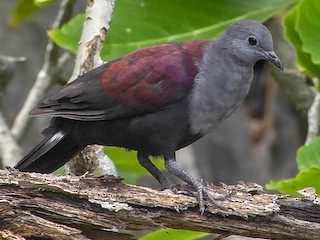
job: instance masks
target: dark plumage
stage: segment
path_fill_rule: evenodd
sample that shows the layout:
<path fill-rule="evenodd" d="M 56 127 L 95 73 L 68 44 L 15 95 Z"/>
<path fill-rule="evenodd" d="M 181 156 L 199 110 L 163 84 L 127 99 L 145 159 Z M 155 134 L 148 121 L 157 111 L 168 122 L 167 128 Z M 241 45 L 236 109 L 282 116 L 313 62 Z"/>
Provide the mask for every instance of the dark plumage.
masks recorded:
<path fill-rule="evenodd" d="M 229 116 L 239 105 L 248 92 L 253 76 L 253 65 L 260 60 L 269 60 L 281 69 L 281 62 L 273 51 L 272 37 L 266 27 L 252 20 L 243 20 L 234 24 L 216 41 L 193 41 L 158 45 L 138 50 L 119 59 L 103 65 L 85 74 L 47 98 L 31 111 L 32 116 L 46 115 L 54 117 L 45 133 L 45 139 L 20 161 L 15 167 L 22 171 L 48 173 L 57 169 L 88 144 L 99 144 L 122 147 L 138 151 L 138 161 L 166 188 L 174 187 L 161 172 L 149 161 L 149 156 L 164 156 L 166 169 L 193 186 L 198 193 L 200 211 L 204 212 L 203 193 L 209 197 L 213 197 L 202 184 L 176 165 L 175 158 L 175 151 L 188 145 L 200 138 Z"/>

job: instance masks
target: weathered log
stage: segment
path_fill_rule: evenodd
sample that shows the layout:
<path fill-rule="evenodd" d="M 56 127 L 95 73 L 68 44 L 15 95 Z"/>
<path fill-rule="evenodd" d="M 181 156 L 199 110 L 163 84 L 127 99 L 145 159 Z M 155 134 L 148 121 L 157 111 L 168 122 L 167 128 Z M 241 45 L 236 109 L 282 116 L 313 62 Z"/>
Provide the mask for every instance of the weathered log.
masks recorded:
<path fill-rule="evenodd" d="M 90 176 L 78 177 L 66 175 L 62 176 L 47 174 L 23 173 L 11 170 L 0 170 L 0 240 L 10 235 L 27 238 L 66 239 L 133 239 L 132 235 L 137 231 L 164 228 L 171 228 L 192 230 L 229 235 L 233 234 L 245 236 L 278 239 L 320 239 L 320 205 L 308 199 L 296 198 L 285 195 L 265 193 L 260 185 L 252 183 L 240 183 L 236 185 L 208 186 L 216 192 L 223 194 L 229 193 L 227 198 L 218 202 L 226 208 L 217 207 L 209 203 L 206 211 L 202 217 L 198 211 L 197 201 L 193 196 L 179 195 L 166 191 L 159 191 L 144 187 L 124 184 L 121 177 L 107 176 L 96 178 Z"/>

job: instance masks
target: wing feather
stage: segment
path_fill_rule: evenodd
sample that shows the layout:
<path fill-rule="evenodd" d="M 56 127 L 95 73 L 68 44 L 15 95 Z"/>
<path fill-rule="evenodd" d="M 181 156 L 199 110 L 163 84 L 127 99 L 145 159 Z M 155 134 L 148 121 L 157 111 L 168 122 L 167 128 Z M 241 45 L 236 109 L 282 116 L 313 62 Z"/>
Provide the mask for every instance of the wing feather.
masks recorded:
<path fill-rule="evenodd" d="M 35 108 L 29 113 L 33 116 L 46 115 L 54 117 L 60 117 L 84 121 L 107 120 L 111 120 L 121 118 L 125 118 L 161 110 L 175 103 L 188 94 L 192 87 L 195 76 L 198 73 L 197 66 L 201 58 L 203 48 L 207 45 L 208 41 L 190 41 L 190 42 L 166 44 L 154 46 L 136 51 L 121 58 L 103 65 L 81 76 L 71 83 L 63 87 L 54 94 L 44 100 Z"/>

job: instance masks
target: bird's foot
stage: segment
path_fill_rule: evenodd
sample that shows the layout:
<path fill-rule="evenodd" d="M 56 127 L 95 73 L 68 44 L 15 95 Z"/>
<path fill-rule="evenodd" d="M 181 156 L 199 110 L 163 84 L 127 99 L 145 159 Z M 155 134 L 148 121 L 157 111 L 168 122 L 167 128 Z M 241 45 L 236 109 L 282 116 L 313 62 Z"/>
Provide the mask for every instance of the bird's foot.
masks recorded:
<path fill-rule="evenodd" d="M 207 187 L 203 180 L 202 179 L 196 181 L 193 186 L 182 184 L 174 184 L 170 181 L 165 181 L 161 183 L 161 190 L 170 191 L 176 194 L 180 194 L 190 196 L 196 197 L 197 200 L 199 204 L 199 211 L 202 216 L 205 210 L 205 199 L 210 202 L 218 208 L 226 211 L 227 207 L 222 204 L 221 204 L 219 200 L 223 200 L 230 194 L 224 194 L 218 193 Z"/>
<path fill-rule="evenodd" d="M 194 183 L 194 187 L 197 192 L 196 191 L 195 197 L 196 197 L 199 204 L 199 212 L 200 212 L 202 216 L 205 210 L 204 197 L 213 204 L 219 208 L 226 211 L 227 209 L 227 207 L 223 205 L 218 201 L 226 198 L 228 194 L 222 194 L 212 191 L 209 190 L 205 185 L 203 180 L 201 179 L 202 180 L 198 180 Z"/>
<path fill-rule="evenodd" d="M 171 158 L 167 157 L 169 158 L 165 158 L 165 166 L 168 171 L 176 176 L 185 182 L 189 184 L 193 191 L 188 192 L 192 192 L 194 197 L 196 197 L 199 204 L 199 210 L 202 216 L 205 210 L 204 197 L 211 202 L 220 209 L 226 210 L 228 209 L 217 201 L 220 200 L 224 199 L 227 195 L 217 193 L 212 190 L 211 192 L 208 187 L 205 185 L 203 180 L 197 180 L 191 176 L 188 172 L 181 168 L 177 165 L 174 157 Z M 193 192 L 195 189 L 196 193 Z"/>

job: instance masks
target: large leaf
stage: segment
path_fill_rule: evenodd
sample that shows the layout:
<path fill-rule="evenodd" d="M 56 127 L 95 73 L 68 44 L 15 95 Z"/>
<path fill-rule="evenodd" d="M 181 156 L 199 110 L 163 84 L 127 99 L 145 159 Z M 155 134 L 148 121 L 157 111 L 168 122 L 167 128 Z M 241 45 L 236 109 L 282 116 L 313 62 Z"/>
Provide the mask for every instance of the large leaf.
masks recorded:
<path fill-rule="evenodd" d="M 195 231 L 181 230 L 171 229 L 169 228 L 164 230 L 162 229 L 158 230 L 149 234 L 144 237 L 143 237 L 138 240 L 160 240 L 158 239 L 165 240 L 194 240 L 202 238 L 207 236 L 211 234 L 206 233 L 196 232 Z"/>
<path fill-rule="evenodd" d="M 202 39 L 211 39 L 215 37 L 236 20 L 248 18 L 264 21 L 283 8 L 296 1 L 294 0 L 230 0 L 226 1 L 216 0 L 172 0 L 168 1 L 158 0 L 119 0 L 116 5 L 107 44 L 102 53 L 103 59 L 111 59 L 115 57 L 145 46 L 175 41 Z"/>
<path fill-rule="evenodd" d="M 196 39 L 211 39 L 215 37 L 231 23 L 237 20 L 248 18 L 264 21 L 279 11 L 297 0 L 241 0 L 243 1 L 233 0 L 224 1 L 218 0 L 166 0 L 118 0 L 116 4 L 110 30 L 102 54 L 103 59 L 108 60 L 113 59 L 131 51 L 150 45 L 173 41 L 189 40 Z M 81 31 L 73 29 L 75 28 L 82 29 L 82 23 L 70 21 L 59 30 L 54 31 L 63 31 L 63 34 L 50 35 L 54 41 L 62 47 L 70 50 L 76 52 Z M 59 35 L 59 39 L 54 38 Z"/>
<path fill-rule="evenodd" d="M 313 63 L 319 65 L 320 63 L 320 50 L 319 46 L 320 38 L 320 20 L 319 16 L 320 12 L 320 0 L 303 0 L 299 2 L 297 10 L 296 29 L 299 33 L 299 35 L 302 41 L 302 48 L 304 52 L 310 53 Z"/>
<path fill-rule="evenodd" d="M 302 71 L 306 72 L 308 76 L 315 77 L 320 77 L 320 65 L 314 64 L 310 51 L 303 51 L 306 49 L 311 49 L 310 46 L 314 46 L 314 44 L 318 44 L 318 39 L 311 37 L 314 35 L 305 35 L 305 33 L 311 30 L 307 22 L 304 21 L 304 15 L 309 16 L 309 12 L 304 12 L 307 10 L 305 6 L 307 1 L 301 1 L 300 3 L 304 2 L 301 9 L 301 4 L 297 4 L 287 15 L 284 20 L 285 35 L 288 40 L 295 50 L 297 58 L 298 65 Z M 319 22 L 317 19 L 313 19 L 316 23 L 310 25 L 314 25 Z M 305 41 L 307 38 L 307 45 L 303 40 Z M 303 28 L 308 29 L 307 31 L 303 30 Z M 315 53 L 319 51 L 318 50 L 313 52 Z M 318 16 L 320 13 L 318 11 Z"/>
<path fill-rule="evenodd" d="M 315 167 L 320 169 L 320 137 L 319 137 L 315 139 L 314 139 L 310 144 L 300 147 L 297 152 L 297 161 L 299 170 L 302 171 L 309 169 L 307 168 Z"/>
<path fill-rule="evenodd" d="M 287 193 L 296 196 L 300 195 L 296 191 L 307 187 L 311 187 L 315 188 L 320 194 L 320 137 L 313 140 L 310 144 L 300 147 L 297 152 L 297 159 L 298 167 L 300 172 L 298 173 L 296 177 L 288 180 L 283 180 L 276 182 L 272 181 L 266 185 L 267 189 L 273 190 L 277 190 L 283 193 Z"/>
<path fill-rule="evenodd" d="M 55 29 L 48 31 L 48 35 L 54 40 L 56 44 L 74 53 L 76 53 L 78 48 L 78 44 L 81 36 L 83 21 L 84 23 L 85 15 L 83 14 L 78 14 L 78 15 L 71 19 L 68 23 L 63 25 L 60 29 Z"/>
<path fill-rule="evenodd" d="M 319 195 L 320 193 L 320 168 L 316 168 L 312 167 L 306 170 L 301 172 L 294 178 L 287 180 L 282 180 L 277 182 L 273 181 L 272 181 L 266 185 L 267 189 L 272 190 L 276 190 L 280 192 L 289 194 L 295 196 L 302 196 L 296 192 L 299 190 L 301 190 L 308 187 L 313 187 Z"/>

